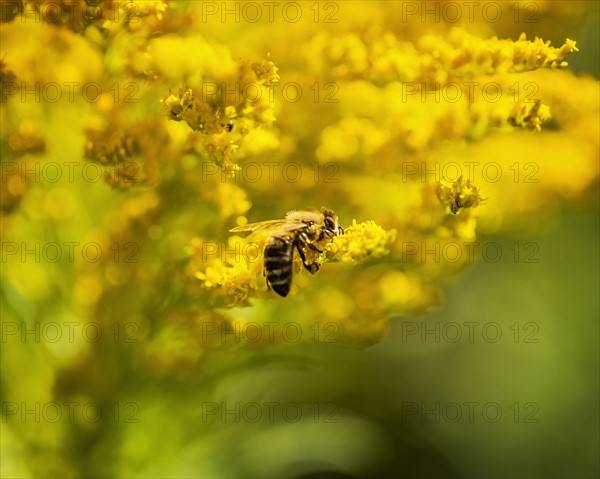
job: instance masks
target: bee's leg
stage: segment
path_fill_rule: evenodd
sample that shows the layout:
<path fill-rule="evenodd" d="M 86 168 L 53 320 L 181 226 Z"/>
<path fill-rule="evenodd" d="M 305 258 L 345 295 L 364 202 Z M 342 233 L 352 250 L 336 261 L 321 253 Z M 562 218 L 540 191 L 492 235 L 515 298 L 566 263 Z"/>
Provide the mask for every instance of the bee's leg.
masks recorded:
<path fill-rule="evenodd" d="M 324 251 L 318 249 L 314 244 L 310 242 L 310 240 L 307 235 L 303 232 L 298 235 L 298 237 L 297 242 L 302 244 L 303 249 L 307 247 L 313 251 L 314 251 L 321 253 Z"/>
<path fill-rule="evenodd" d="M 323 253 L 323 251 L 319 249 L 313 244 L 310 243 L 306 245 L 308 248 L 319 253 Z"/>
<path fill-rule="evenodd" d="M 311 240 L 306 233 L 307 232 L 301 232 L 298 236 L 298 242 L 301 242 L 303 247 L 307 247 L 314 251 L 323 252 L 316 248 Z M 320 241 L 321 240 L 323 236 L 323 232 L 321 231 L 320 235 L 316 240 L 316 241 Z"/>
<path fill-rule="evenodd" d="M 319 265 L 316 261 L 310 264 L 307 264 L 305 255 L 303 249 L 307 247 L 312 250 L 317 252 L 322 253 L 322 251 L 315 247 L 310 241 L 307 235 L 303 232 L 297 237 L 296 247 L 302 260 L 304 266 L 311 274 L 315 274 L 319 270 Z"/>
<path fill-rule="evenodd" d="M 299 244 L 297 244 L 296 247 L 299 254 L 302 260 L 304 266 L 311 274 L 315 274 L 318 270 L 319 269 L 319 265 L 315 262 L 311 263 L 312 264 L 307 264 L 306 259 L 304 252 Z"/>

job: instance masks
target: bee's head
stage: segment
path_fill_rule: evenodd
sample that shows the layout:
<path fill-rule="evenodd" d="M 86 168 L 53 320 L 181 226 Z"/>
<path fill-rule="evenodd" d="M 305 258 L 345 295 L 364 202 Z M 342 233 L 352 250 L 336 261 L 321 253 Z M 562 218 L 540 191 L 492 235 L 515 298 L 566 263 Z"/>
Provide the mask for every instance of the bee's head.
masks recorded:
<path fill-rule="evenodd" d="M 324 224 L 324 233 L 331 237 L 338 236 L 339 234 L 343 234 L 343 230 L 338 224 L 338 217 L 332 210 L 324 209 L 322 211 L 324 218 L 323 220 Z"/>

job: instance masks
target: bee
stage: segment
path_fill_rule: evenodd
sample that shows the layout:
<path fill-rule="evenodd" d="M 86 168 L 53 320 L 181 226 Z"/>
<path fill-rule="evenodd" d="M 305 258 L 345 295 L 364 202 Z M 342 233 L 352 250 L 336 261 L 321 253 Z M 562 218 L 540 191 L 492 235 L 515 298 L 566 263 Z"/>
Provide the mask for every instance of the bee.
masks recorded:
<path fill-rule="evenodd" d="M 310 210 L 290 211 L 284 219 L 265 221 L 239 226 L 230 230 L 232 232 L 253 232 L 262 231 L 269 234 L 264 250 L 264 268 L 263 273 L 266 278 L 267 286 L 281 296 L 286 297 L 289 293 L 292 282 L 292 269 L 295 251 L 297 251 L 305 268 L 313 275 L 318 271 L 319 265 L 316 261 L 308 262 L 307 258 L 310 250 L 312 255 L 323 252 L 322 247 L 332 241 L 334 237 L 344 233 L 343 228 L 338 225 L 338 219 L 333 211 L 323 208 L 321 212 Z"/>

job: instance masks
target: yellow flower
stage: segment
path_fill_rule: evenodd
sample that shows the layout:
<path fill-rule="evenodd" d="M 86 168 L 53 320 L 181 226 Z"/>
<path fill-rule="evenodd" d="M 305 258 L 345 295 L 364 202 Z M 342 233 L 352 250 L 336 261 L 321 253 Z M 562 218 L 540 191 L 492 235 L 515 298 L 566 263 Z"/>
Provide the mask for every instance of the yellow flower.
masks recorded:
<path fill-rule="evenodd" d="M 525 102 L 521 104 L 516 104 L 511 115 L 508 119 L 509 123 L 514 126 L 527 127 L 541 132 L 541 124 L 548 122 L 551 118 L 549 107 L 547 105 L 543 105 L 539 99 L 534 102 Z"/>
<path fill-rule="evenodd" d="M 348 80 L 363 78 L 378 82 L 396 81 L 422 83 L 428 86 L 444 84 L 453 79 L 498 73 L 522 72 L 543 68 L 563 68 L 568 65 L 565 59 L 571 52 L 578 51 L 575 41 L 568 39 L 562 46 L 557 48 L 537 37 L 529 42 L 523 32 L 516 41 L 494 37 L 484 40 L 460 28 L 452 28 L 448 34 L 424 34 L 414 43 L 402 41 L 390 33 L 382 33 L 379 27 L 373 27 L 361 36 L 352 33 L 339 36 L 329 33 L 320 33 L 305 47 L 304 54 L 321 76 L 328 67 L 333 78 Z"/>
<path fill-rule="evenodd" d="M 230 72 L 217 72 L 218 66 L 214 67 L 214 73 L 224 75 L 227 81 L 212 78 L 209 71 L 203 78 L 190 78 L 191 86 L 186 85 L 180 88 L 177 94 L 173 94 L 171 90 L 160 100 L 164 112 L 169 119 L 175 121 L 184 121 L 193 130 L 201 135 L 190 135 L 194 148 L 201 157 L 209 159 L 221 168 L 229 178 L 238 170 L 236 164 L 244 155 L 238 156 L 238 151 L 247 136 L 263 126 L 270 126 L 275 119 L 271 90 L 272 84 L 280 79 L 274 62 L 264 60 L 260 62 L 233 64 L 229 65 Z M 208 56 L 217 58 L 218 50 L 204 44 Z M 165 45 L 156 48 L 164 49 Z M 254 138 L 252 142 L 257 146 Z"/>
<path fill-rule="evenodd" d="M 449 182 L 445 180 L 441 180 L 437 186 L 437 194 L 441 203 L 448 207 L 453 214 L 456 214 L 463 209 L 472 208 L 477 207 L 483 200 L 479 193 L 479 189 L 469 180 L 463 180 L 462 174 L 455 182 Z"/>
<path fill-rule="evenodd" d="M 386 255 L 390 253 L 390 245 L 395 240 L 396 234 L 395 230 L 386 231 L 371 220 L 358 224 L 354 218 L 351 226 L 346 229 L 343 235 L 336 237 L 333 242 L 329 244 L 322 258 L 329 260 L 335 260 L 343 262 L 359 262 L 364 260 L 369 257 L 378 258 Z"/>

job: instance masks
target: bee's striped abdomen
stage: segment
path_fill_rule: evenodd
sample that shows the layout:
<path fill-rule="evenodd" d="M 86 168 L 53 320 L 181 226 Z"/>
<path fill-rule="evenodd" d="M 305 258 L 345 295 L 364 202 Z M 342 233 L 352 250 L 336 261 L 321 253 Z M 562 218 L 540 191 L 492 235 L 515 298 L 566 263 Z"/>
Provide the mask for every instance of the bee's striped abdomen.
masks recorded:
<path fill-rule="evenodd" d="M 264 252 L 264 267 L 268 285 L 277 293 L 285 298 L 289 292 L 292 280 L 293 241 L 287 237 L 271 237 L 267 243 Z"/>

